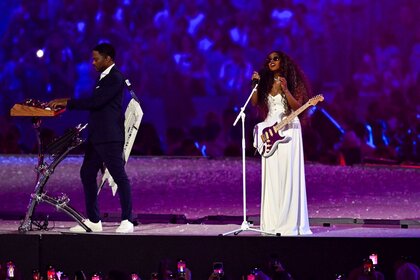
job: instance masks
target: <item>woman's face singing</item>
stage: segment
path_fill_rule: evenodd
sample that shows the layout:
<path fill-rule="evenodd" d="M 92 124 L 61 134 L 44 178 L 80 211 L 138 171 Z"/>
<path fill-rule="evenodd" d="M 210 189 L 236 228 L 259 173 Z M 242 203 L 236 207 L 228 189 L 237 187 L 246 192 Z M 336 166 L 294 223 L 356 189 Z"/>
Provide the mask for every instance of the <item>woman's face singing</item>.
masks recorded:
<path fill-rule="evenodd" d="M 268 68 L 272 71 L 276 71 L 280 70 L 280 63 L 281 63 L 279 54 L 278 54 L 275 52 L 273 52 L 267 57 L 266 62 L 268 66 Z"/>

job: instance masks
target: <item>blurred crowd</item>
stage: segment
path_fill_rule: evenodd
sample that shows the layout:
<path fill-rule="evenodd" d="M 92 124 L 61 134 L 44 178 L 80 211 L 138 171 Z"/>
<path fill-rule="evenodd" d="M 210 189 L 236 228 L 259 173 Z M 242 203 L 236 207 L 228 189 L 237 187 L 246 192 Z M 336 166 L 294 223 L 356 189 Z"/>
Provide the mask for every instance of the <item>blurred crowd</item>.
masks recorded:
<path fill-rule="evenodd" d="M 137 273 L 131 273 L 120 270 L 111 270 L 105 273 L 100 272 L 96 272 L 90 275 L 81 270 L 77 271 L 71 275 L 58 270 L 52 266 L 48 266 L 46 270 L 41 272 L 37 269 L 33 270 L 31 280 L 68 280 L 72 279 L 77 280 L 181 280 L 188 280 L 197 279 L 185 260 L 181 259 L 175 262 L 170 259 L 162 259 L 159 263 L 156 272 L 152 272 L 149 276 L 144 276 Z M 240 277 L 243 280 L 293 280 L 293 273 L 286 269 L 278 254 L 272 254 L 258 266 L 252 267 Z M 342 274 L 331 271 L 331 276 L 327 279 L 342 280 L 384 280 L 385 276 L 377 262 L 377 255 L 372 253 L 371 257 L 362 260 L 360 264 L 353 268 L 347 273 Z M 387 279 L 406 280 L 416 280 L 420 279 L 420 268 L 407 257 L 401 257 L 394 262 L 393 267 L 388 271 L 393 275 L 387 275 Z M 0 280 L 18 280 L 22 279 L 22 271 L 12 261 L 0 265 Z M 222 262 L 215 262 L 210 266 L 208 280 L 231 280 L 239 278 L 232 278 L 231 273 L 228 268 L 226 271 Z M 315 272 L 312 279 L 320 279 Z"/>
<path fill-rule="evenodd" d="M 370 160 L 398 163 L 420 163 L 420 149 L 418 145 L 420 126 L 420 107 L 418 95 L 420 83 L 420 24 L 416 17 L 420 12 L 420 7 L 415 0 L 391 1 L 371 1 L 227 0 L 105 0 L 67 0 L 47 1 L 18 0 L 1 2 L 0 7 L 3 15 L 0 21 L 0 64 L 2 68 L 0 74 L 0 121 L 2 125 L 0 136 L 0 153 L 25 153 L 35 150 L 23 143 L 21 124 L 8 116 L 11 107 L 27 98 L 39 99 L 44 101 L 59 97 L 82 97 L 90 94 L 96 77 L 91 65 L 91 48 L 100 41 L 111 41 L 117 48 L 117 65 L 131 82 L 140 100 L 159 100 L 162 107 L 144 108 L 148 115 L 155 114 L 164 124 L 164 131 L 159 130 L 153 121 L 143 122 L 133 153 L 141 155 L 237 156 L 241 154 L 240 140 L 241 130 L 231 127 L 236 115 L 250 93 L 250 79 L 252 71 L 260 69 L 266 55 L 272 50 L 281 50 L 289 54 L 303 69 L 311 82 L 315 94 L 322 93 L 327 99 L 309 114 L 305 136 L 307 160 L 336 164 L 355 164 Z M 227 100 L 214 112 L 207 113 L 199 125 L 193 121 L 206 109 L 194 104 L 194 98 L 220 99 Z M 247 127 L 250 132 L 259 118 L 257 113 L 249 109 L 253 113 L 247 115 Z M 255 154 L 251 147 L 252 139 L 248 139 L 249 155 Z"/>

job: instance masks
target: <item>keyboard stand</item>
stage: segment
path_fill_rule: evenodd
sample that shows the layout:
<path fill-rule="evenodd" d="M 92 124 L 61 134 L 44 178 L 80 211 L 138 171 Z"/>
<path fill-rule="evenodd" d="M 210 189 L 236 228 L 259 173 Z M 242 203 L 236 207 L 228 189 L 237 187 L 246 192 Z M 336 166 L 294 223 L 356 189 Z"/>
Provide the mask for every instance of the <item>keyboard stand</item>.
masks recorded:
<path fill-rule="evenodd" d="M 68 140 L 70 145 L 62 150 L 60 153 L 53 155 L 53 160 L 50 164 L 46 163 L 42 160 L 36 168 L 37 176 L 37 180 L 34 191 L 31 195 L 30 200 L 25 217 L 18 229 L 21 232 L 32 231 L 33 215 L 36 207 L 40 202 L 45 202 L 66 213 L 82 226 L 87 232 L 91 232 L 90 228 L 84 224 L 85 218 L 77 211 L 69 205 L 70 199 L 64 194 L 58 197 L 54 197 L 48 196 L 44 190 L 44 188 L 49 178 L 53 173 L 58 164 L 67 156 L 70 151 L 80 145 L 83 141 L 78 137 L 80 132 L 84 127 L 79 126 L 74 129 L 74 136 Z"/>
<path fill-rule="evenodd" d="M 41 202 L 45 202 L 53 206 L 67 214 L 82 226 L 87 232 L 91 232 L 90 228 L 84 224 L 85 218 L 77 211 L 69 205 L 70 199 L 64 194 L 58 197 L 54 197 L 48 196 L 44 190 L 45 185 L 57 166 L 68 154 L 72 150 L 81 144 L 83 141 L 79 136 L 80 131 L 86 127 L 79 125 L 51 144 L 46 148 L 51 150 L 53 159 L 51 163 L 44 162 L 42 153 L 39 160 L 38 165 L 36 168 L 37 176 L 37 181 L 35 185 L 34 192 L 31 194 L 29 203 L 26 214 L 24 219 L 19 227 L 19 232 L 26 232 L 32 230 L 33 216 L 36 206 Z"/>
<path fill-rule="evenodd" d="M 18 229 L 19 232 L 24 233 L 33 230 L 32 226 L 34 223 L 33 218 L 36 207 L 39 203 L 44 202 L 53 206 L 62 211 L 74 219 L 82 227 L 88 232 L 92 232 L 90 228 L 84 224 L 85 218 L 77 211 L 69 205 L 70 199 L 64 194 L 58 197 L 51 197 L 45 192 L 44 188 L 50 177 L 60 162 L 68 155 L 70 151 L 80 145 L 83 141 L 79 136 L 80 133 L 86 126 L 79 125 L 71 129 L 62 136 L 46 147 L 46 152 L 51 155 L 52 161 L 48 163 L 44 161 L 44 152 L 41 137 L 41 133 L 40 129 L 41 123 L 41 117 L 51 117 L 62 113 L 65 109 L 53 111 L 54 110 L 45 110 L 41 108 L 37 108 L 20 104 L 15 104 L 11 110 L 11 116 L 31 116 L 34 129 L 35 129 L 38 143 L 38 162 L 35 169 L 36 173 L 36 182 L 33 193 L 30 196 L 30 200 L 28 205 L 26 214 Z"/>

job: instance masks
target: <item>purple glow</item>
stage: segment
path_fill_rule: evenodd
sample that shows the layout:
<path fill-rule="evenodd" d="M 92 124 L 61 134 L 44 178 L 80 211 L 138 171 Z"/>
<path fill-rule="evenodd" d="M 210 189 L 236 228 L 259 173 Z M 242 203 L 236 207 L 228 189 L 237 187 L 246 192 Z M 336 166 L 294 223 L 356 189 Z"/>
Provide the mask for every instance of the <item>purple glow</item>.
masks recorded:
<path fill-rule="evenodd" d="M 286 52 L 301 66 L 312 84 L 314 94 L 324 94 L 327 100 L 320 107 L 346 132 L 356 135 L 360 143 L 366 143 L 365 132 L 360 128 L 369 125 L 372 129 L 374 151 L 370 153 L 361 148 L 362 158 L 386 159 L 399 163 L 420 161 L 420 151 L 417 142 L 419 131 L 419 72 L 420 28 L 416 20 L 417 4 L 413 1 L 400 2 L 390 1 L 298 1 L 294 4 L 280 4 L 276 1 L 227 1 L 131 1 L 88 1 L 77 0 L 65 5 L 59 1 L 26 1 L 5 3 L 2 7 L 6 16 L 0 20 L 0 32 L 3 44 L 0 53 L 0 62 L 5 68 L 0 74 L 0 113 L 6 123 L 4 133 L 6 139 L 19 139 L 13 148 L 1 143 L 0 153 L 27 153 L 33 143 L 32 131 L 28 130 L 24 119 L 6 119 L 11 107 L 29 97 L 45 101 L 58 97 L 81 97 L 89 95 L 97 74 L 91 69 L 90 50 L 99 41 L 109 41 L 117 47 L 117 65 L 132 82 L 134 90 L 140 98 L 145 112 L 144 122 L 158 140 L 144 139 L 140 141 L 158 142 L 159 148 L 141 147 L 139 154 L 156 155 L 160 154 L 175 155 L 189 153 L 189 147 L 181 147 L 182 153 L 175 154 L 168 148 L 180 143 L 170 143 L 171 129 L 181 131 L 186 144 L 193 137 L 191 132 L 197 127 L 205 128 L 210 118 L 222 128 L 216 140 L 236 142 L 236 138 L 225 140 L 238 132 L 227 130 L 233 109 L 243 104 L 250 90 L 250 72 L 260 69 L 268 52 L 278 49 Z M 310 144 L 319 138 L 312 160 L 337 164 L 340 151 L 334 150 L 343 141 L 329 132 L 307 129 L 303 141 Z M 58 135 L 87 116 L 66 114 L 58 121 L 50 121 L 44 125 Z M 252 127 L 259 120 L 255 110 L 248 108 L 246 129 L 251 133 Z M 311 117 L 315 127 L 329 127 L 328 120 L 317 119 L 315 112 Z M 39 46 L 43 46 L 43 59 L 38 59 L 34 54 Z M 8 127 L 21 133 L 12 137 Z M 211 144 L 206 144 L 208 153 L 211 149 Z M 221 151 L 217 155 L 229 155 Z M 198 149 L 189 154 L 200 153 Z"/>

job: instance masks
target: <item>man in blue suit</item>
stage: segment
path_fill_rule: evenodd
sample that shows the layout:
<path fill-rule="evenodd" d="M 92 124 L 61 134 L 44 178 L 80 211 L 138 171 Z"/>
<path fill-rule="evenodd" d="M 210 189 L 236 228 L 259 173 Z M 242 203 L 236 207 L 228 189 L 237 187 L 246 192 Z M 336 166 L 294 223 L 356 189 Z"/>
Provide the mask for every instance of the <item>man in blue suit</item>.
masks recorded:
<path fill-rule="evenodd" d="M 131 186 L 125 170 L 125 162 L 123 156 L 123 147 L 125 138 L 124 131 L 124 117 L 122 107 L 124 80 L 122 75 L 115 65 L 115 49 L 110 43 L 101 43 L 94 48 L 92 54 L 92 63 L 96 70 L 101 73 L 92 96 L 85 98 L 76 99 L 64 98 L 52 100 L 49 104 L 50 108 L 66 107 L 70 110 L 89 110 L 88 135 L 84 159 L 80 172 L 81 180 L 84 188 L 86 209 L 88 219 L 83 222 L 94 232 L 103 231 L 97 201 L 97 173 L 105 164 L 118 187 L 118 192 L 122 210 L 121 223 L 115 232 L 127 233 L 133 232 Z M 71 232 L 85 232 L 82 226 L 78 225 L 70 228 Z"/>

